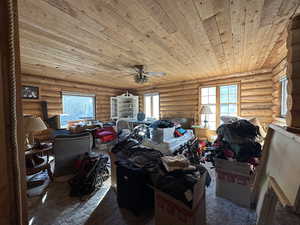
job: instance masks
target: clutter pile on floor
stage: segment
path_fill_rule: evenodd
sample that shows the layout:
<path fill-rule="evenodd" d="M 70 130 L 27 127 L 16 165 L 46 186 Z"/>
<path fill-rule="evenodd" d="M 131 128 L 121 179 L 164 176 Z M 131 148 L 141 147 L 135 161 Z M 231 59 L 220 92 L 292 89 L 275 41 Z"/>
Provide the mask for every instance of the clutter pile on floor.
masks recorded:
<path fill-rule="evenodd" d="M 207 146 L 206 150 L 208 150 L 206 156 L 206 160 L 214 162 L 214 158 L 218 158 L 232 161 L 243 162 L 251 164 L 255 166 L 259 163 L 259 159 L 261 156 L 262 145 L 259 142 L 260 133 L 259 132 L 259 128 L 246 120 L 239 120 L 232 123 L 222 124 L 217 130 L 217 138 L 213 144 L 209 143 L 202 143 L 203 146 Z"/>
<path fill-rule="evenodd" d="M 184 155 L 165 156 L 159 151 L 142 146 L 135 139 L 126 139 L 115 146 L 112 151 L 118 157 L 117 166 L 117 194 L 120 207 L 126 208 L 138 215 L 146 208 L 153 206 L 154 194 L 154 189 L 157 189 L 171 196 L 187 205 L 188 207 L 192 207 L 193 203 L 193 197 L 194 186 L 198 181 L 201 176 L 206 176 L 206 185 L 210 185 L 210 178 L 205 168 L 199 164 L 194 166 Z"/>

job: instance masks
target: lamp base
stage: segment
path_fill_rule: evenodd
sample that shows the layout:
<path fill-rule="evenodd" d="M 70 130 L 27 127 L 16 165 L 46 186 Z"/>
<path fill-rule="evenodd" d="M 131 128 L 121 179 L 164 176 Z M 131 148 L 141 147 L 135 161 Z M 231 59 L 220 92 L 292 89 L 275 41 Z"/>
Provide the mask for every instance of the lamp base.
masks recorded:
<path fill-rule="evenodd" d="M 204 128 L 208 128 L 208 121 L 206 120 L 204 120 Z"/>

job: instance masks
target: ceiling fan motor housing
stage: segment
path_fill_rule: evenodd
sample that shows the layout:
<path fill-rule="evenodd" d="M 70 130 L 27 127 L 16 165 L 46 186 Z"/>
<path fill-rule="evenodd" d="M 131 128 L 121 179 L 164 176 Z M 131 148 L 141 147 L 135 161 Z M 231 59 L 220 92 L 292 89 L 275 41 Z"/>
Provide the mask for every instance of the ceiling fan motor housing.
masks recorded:
<path fill-rule="evenodd" d="M 139 73 L 140 74 L 136 74 L 134 78 L 135 78 L 135 82 L 138 83 L 142 84 L 148 81 L 148 77 L 144 75 Z"/>

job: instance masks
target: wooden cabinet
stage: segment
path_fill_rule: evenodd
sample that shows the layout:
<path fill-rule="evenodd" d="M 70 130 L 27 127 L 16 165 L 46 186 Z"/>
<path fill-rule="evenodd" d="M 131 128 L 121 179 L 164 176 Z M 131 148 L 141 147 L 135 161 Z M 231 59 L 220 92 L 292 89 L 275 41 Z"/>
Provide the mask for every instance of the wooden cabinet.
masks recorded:
<path fill-rule="evenodd" d="M 127 92 L 127 93 L 124 94 L 119 96 L 113 97 L 111 97 L 111 119 L 136 119 L 139 111 L 139 103 L 138 96 L 135 96 Z"/>

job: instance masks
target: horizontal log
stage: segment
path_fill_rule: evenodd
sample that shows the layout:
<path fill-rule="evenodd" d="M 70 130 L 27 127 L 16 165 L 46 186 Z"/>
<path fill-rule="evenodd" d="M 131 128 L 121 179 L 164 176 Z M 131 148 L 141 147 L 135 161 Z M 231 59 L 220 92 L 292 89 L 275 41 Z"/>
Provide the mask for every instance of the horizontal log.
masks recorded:
<path fill-rule="evenodd" d="M 26 107 L 34 107 L 41 106 L 41 105 L 40 101 L 32 102 L 23 102 L 25 101 L 22 102 L 23 108 Z"/>
<path fill-rule="evenodd" d="M 62 87 L 70 87 L 82 89 L 99 90 L 101 90 L 112 93 L 116 93 L 125 92 L 125 90 L 113 88 L 106 87 L 95 85 L 86 84 L 77 82 L 73 82 L 57 79 L 43 77 L 32 75 L 25 75 L 23 74 L 21 78 L 23 82 L 29 82 L 37 84 L 56 85 L 58 85 Z"/>
<path fill-rule="evenodd" d="M 198 94 L 196 95 L 188 96 L 190 95 L 184 96 L 177 96 L 165 97 L 161 97 L 160 100 L 161 103 L 165 103 L 178 102 L 182 102 L 189 101 L 198 102 Z"/>
<path fill-rule="evenodd" d="M 284 58 L 279 64 L 275 66 L 272 72 L 272 74 L 276 75 L 276 74 L 285 69 L 286 69 L 287 65 L 287 58 Z"/>
<path fill-rule="evenodd" d="M 49 85 L 36 85 L 37 86 L 41 89 L 40 90 L 41 93 L 54 92 L 58 93 L 60 96 L 61 92 L 70 92 L 87 94 L 103 96 L 115 96 L 118 94 L 116 93 L 111 93 L 103 90 L 91 89 L 85 89 L 69 87 L 59 87 L 59 85 L 56 85 L 56 87 Z M 35 84 L 32 84 L 30 85 L 34 85 Z"/>
<path fill-rule="evenodd" d="M 273 98 L 272 101 L 273 105 L 280 105 L 280 98 L 276 97 L 277 98 Z"/>
<path fill-rule="evenodd" d="M 278 81 L 274 83 L 273 81 L 273 89 L 276 90 L 280 89 L 280 85 L 281 86 L 279 81 Z"/>
<path fill-rule="evenodd" d="M 265 88 L 270 88 L 274 85 L 273 84 L 272 80 L 269 80 L 267 81 L 253 82 L 249 83 L 245 83 L 241 84 L 241 89 L 242 91 L 250 89 Z"/>
<path fill-rule="evenodd" d="M 200 84 L 194 84 L 192 85 L 180 85 L 169 88 L 158 88 L 160 87 L 153 88 L 152 92 L 151 93 L 155 92 L 164 93 L 177 92 L 186 91 L 194 89 L 197 89 L 198 91 L 199 85 Z"/>
<path fill-rule="evenodd" d="M 43 98 L 44 99 L 48 97 L 52 97 L 61 98 L 61 94 L 58 92 L 47 92 L 43 93 L 43 91 L 40 95 L 42 99 Z"/>
<path fill-rule="evenodd" d="M 178 118 L 179 117 L 194 118 L 194 113 L 188 112 L 161 112 L 160 114 L 160 118 L 176 118 L 176 117 Z"/>
<path fill-rule="evenodd" d="M 241 103 L 241 107 L 242 111 L 244 109 L 249 109 L 254 110 L 259 109 L 257 110 L 262 109 L 269 109 L 274 105 L 271 103 L 261 103 L 255 102 L 257 103 Z"/>
<path fill-rule="evenodd" d="M 264 88 L 260 89 L 257 89 L 245 90 L 241 92 L 241 95 L 242 97 L 247 96 L 272 96 L 273 89 L 271 88 Z"/>
<path fill-rule="evenodd" d="M 39 102 L 40 101 L 55 102 L 53 103 L 58 102 L 56 103 L 61 102 L 62 102 L 62 97 L 60 96 L 40 96 Z"/>
<path fill-rule="evenodd" d="M 272 114 L 272 110 L 270 109 L 268 110 L 241 110 L 241 114 L 242 118 L 244 115 L 245 117 L 250 116 L 264 116 L 268 117 L 269 115 L 271 118 Z"/>
<path fill-rule="evenodd" d="M 181 107 L 176 107 L 178 108 L 170 108 L 166 109 L 164 108 L 160 108 L 160 111 L 163 112 L 174 112 L 179 111 L 177 112 L 181 111 L 185 111 L 189 112 L 194 113 L 194 109 L 192 108 L 186 109 L 186 107 L 182 108 L 184 107 L 179 108 Z"/>
<path fill-rule="evenodd" d="M 277 74 L 273 76 L 272 80 L 275 84 L 275 82 L 279 82 L 279 80 L 287 76 L 287 72 L 286 69 Z"/>
<path fill-rule="evenodd" d="M 271 108 L 273 112 L 273 115 L 275 113 L 279 113 L 281 108 L 281 106 L 279 105 L 273 105 L 275 106 L 271 106 L 273 107 Z"/>
<path fill-rule="evenodd" d="M 273 74 L 271 73 L 267 73 L 269 74 L 258 75 L 260 76 L 255 75 L 247 77 L 243 77 L 241 80 L 241 84 L 252 83 L 254 83 L 259 82 L 272 80 Z"/>
<path fill-rule="evenodd" d="M 275 98 L 280 96 L 280 94 L 281 90 L 274 90 L 272 94 L 273 97 Z"/>
<path fill-rule="evenodd" d="M 57 92 L 61 92 L 62 90 L 62 88 L 58 86 L 44 85 L 39 85 L 40 91 L 43 92 L 52 91 Z"/>
<path fill-rule="evenodd" d="M 160 106 L 160 110 L 162 111 L 166 111 L 170 110 L 172 111 L 177 109 L 181 111 L 182 110 L 190 111 L 194 111 L 198 108 L 196 106 L 186 105 L 184 107 L 180 105 L 175 105 L 173 106 Z"/>
<path fill-rule="evenodd" d="M 241 99 L 241 103 L 258 102 L 265 102 L 267 103 L 272 101 L 272 95 L 267 95 L 269 96 L 241 96 L 240 101 Z"/>
<path fill-rule="evenodd" d="M 42 114 L 43 113 L 39 110 L 23 110 L 23 115 L 26 115 L 24 114 L 29 115 L 36 115 L 41 116 Z"/>
<path fill-rule="evenodd" d="M 199 81 L 197 80 L 192 80 L 188 81 L 182 81 L 165 84 L 157 85 L 158 88 L 171 88 L 176 87 L 182 85 L 188 85 L 199 84 Z M 155 90 L 153 86 L 146 86 L 148 87 L 144 87 L 138 90 L 138 93 L 152 92 L 150 91 Z"/>
<path fill-rule="evenodd" d="M 236 84 L 240 83 L 241 79 L 242 78 L 232 78 L 230 79 L 224 79 L 216 80 L 205 82 L 201 82 L 200 85 L 200 89 L 201 87 L 212 86 L 219 86 L 223 85 Z"/>
<path fill-rule="evenodd" d="M 189 96 L 196 95 L 198 94 L 198 90 L 191 90 L 187 91 L 183 93 L 174 92 L 172 93 L 166 93 L 160 94 L 160 97 L 163 98 L 173 96 L 173 97 L 176 96 Z"/>
<path fill-rule="evenodd" d="M 173 103 L 168 103 L 166 104 L 160 103 L 160 107 L 162 108 L 165 107 L 165 108 L 172 107 L 180 107 L 191 106 L 195 108 L 198 106 L 197 102 L 171 102 Z"/>

